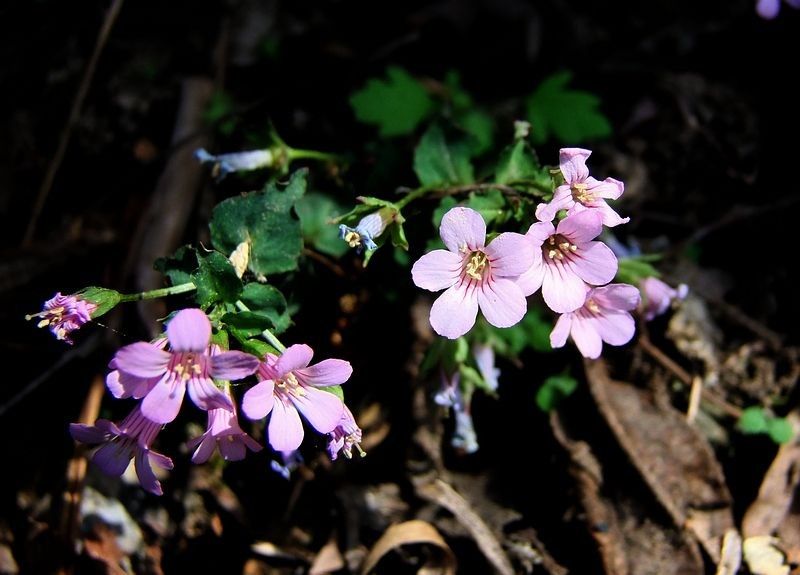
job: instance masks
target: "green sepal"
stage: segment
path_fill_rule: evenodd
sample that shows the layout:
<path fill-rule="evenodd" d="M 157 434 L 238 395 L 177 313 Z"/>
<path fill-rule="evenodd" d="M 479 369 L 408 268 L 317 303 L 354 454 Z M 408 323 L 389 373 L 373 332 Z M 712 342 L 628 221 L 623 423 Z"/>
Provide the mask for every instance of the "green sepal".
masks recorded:
<path fill-rule="evenodd" d="M 83 289 L 74 294 L 78 298 L 95 304 L 97 307 L 91 314 L 92 318 L 100 317 L 115 307 L 121 300 L 122 295 L 115 290 L 99 287 L 92 286 Z"/>
<path fill-rule="evenodd" d="M 326 386 L 317 388 L 317 389 L 328 392 L 334 395 L 339 398 L 344 403 L 344 393 L 341 385 L 333 385 L 331 386 Z"/>

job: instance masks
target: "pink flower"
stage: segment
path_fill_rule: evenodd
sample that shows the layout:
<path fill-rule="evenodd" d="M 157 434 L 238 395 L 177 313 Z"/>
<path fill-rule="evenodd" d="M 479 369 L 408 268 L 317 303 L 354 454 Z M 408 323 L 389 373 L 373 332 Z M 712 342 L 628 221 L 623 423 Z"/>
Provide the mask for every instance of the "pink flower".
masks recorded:
<path fill-rule="evenodd" d="M 539 222 L 532 225 L 526 235 L 536 250 L 533 267 L 518 279 L 518 284 L 526 295 L 530 295 L 541 287 L 545 303 L 554 311 L 561 313 L 570 312 L 582 306 L 586 297 L 585 283 L 596 285 L 606 284 L 616 276 L 618 265 L 617 258 L 606 245 L 598 241 L 591 241 L 602 232 L 602 221 L 598 212 L 586 210 L 560 220 L 556 229 L 551 222 Z"/>
<path fill-rule="evenodd" d="M 358 426 L 350 409 L 345 405 L 339 424 L 330 433 L 331 436 L 327 448 L 331 460 L 336 460 L 341 451 L 348 459 L 352 458 L 352 452 L 354 446 L 363 458 L 366 454 L 360 447 L 360 443 L 362 439 L 362 431 Z"/>
<path fill-rule="evenodd" d="M 188 449 L 196 449 L 192 457 L 193 463 L 204 463 L 210 458 L 215 448 L 218 447 L 221 455 L 227 461 L 237 461 L 245 458 L 247 447 L 252 451 L 257 452 L 264 448 L 244 432 L 239 425 L 235 409 L 231 410 L 224 408 L 216 408 L 208 411 L 208 420 L 207 429 L 204 434 L 189 441 Z"/>
<path fill-rule="evenodd" d="M 588 210 L 598 212 L 602 217 L 602 223 L 610 228 L 628 222 L 630 218 L 622 218 L 606 203 L 605 199 L 618 199 L 624 191 L 624 184 L 613 178 L 607 178 L 601 182 L 590 176 L 586 162 L 592 151 L 579 148 L 562 148 L 560 152 L 560 168 L 566 183 L 557 188 L 551 201 L 546 204 L 542 203 L 537 206 L 535 216 L 541 221 L 552 221 L 560 209 L 568 210 L 568 215 L 572 215 L 580 211 Z"/>
<path fill-rule="evenodd" d="M 211 325 L 205 313 L 198 309 L 185 309 L 178 312 L 165 329 L 171 352 L 163 350 L 164 342 L 158 343 L 138 342 L 119 349 L 109 366 L 113 371 L 107 377 L 106 382 L 109 389 L 115 397 L 144 397 L 141 408 L 143 415 L 152 421 L 164 424 L 174 420 L 180 409 L 186 390 L 194 403 L 203 410 L 223 408 L 231 410 L 233 405 L 229 397 L 216 387 L 212 379 L 231 380 L 241 379 L 255 372 L 259 363 L 257 357 L 238 351 L 229 351 L 214 355 L 209 355 L 209 345 L 211 334 Z"/>
<path fill-rule="evenodd" d="M 600 356 L 603 342 L 616 346 L 623 345 L 631 340 L 635 332 L 635 323 L 630 311 L 636 308 L 640 301 L 639 291 L 633 286 L 626 284 L 610 284 L 603 287 L 588 289 L 585 304 L 578 310 L 560 316 L 550 336 L 552 348 L 560 348 L 566 343 L 567 337 L 571 336 L 579 350 L 584 357 L 595 359 Z"/>
<path fill-rule="evenodd" d="M 654 277 L 646 277 L 639 284 L 644 296 L 643 303 L 643 316 L 646 321 L 650 321 L 656 317 L 666 312 L 673 300 L 683 300 L 686 296 L 688 292 L 688 287 L 684 284 L 679 285 L 677 289 L 671 287 L 662 281 Z"/>
<path fill-rule="evenodd" d="M 25 318 L 41 317 L 37 327 L 48 327 L 58 340 L 64 341 L 69 344 L 74 344 L 69 334 L 90 321 L 92 313 L 98 308 L 97 304 L 83 299 L 75 295 L 64 296 L 59 292 L 51 299 L 46 301 L 42 312 Z"/>
<path fill-rule="evenodd" d="M 153 464 L 164 469 L 173 469 L 173 464 L 171 459 L 150 449 L 162 426 L 147 419 L 137 405 L 133 410 L 118 426 L 108 420 L 103 419 L 97 420 L 94 426 L 82 424 L 70 424 L 70 432 L 75 440 L 89 444 L 102 444 L 91 459 L 107 474 L 120 477 L 128 466 L 131 459 L 135 459 L 135 470 L 141 484 L 146 490 L 157 495 L 162 495 L 162 488 L 152 469 Z"/>
<path fill-rule="evenodd" d="M 440 234 L 447 250 L 435 250 L 422 256 L 412 267 L 413 282 L 419 287 L 431 291 L 446 290 L 433 304 L 430 314 L 431 325 L 438 334 L 453 340 L 467 333 L 474 325 L 479 307 L 489 323 L 497 327 L 509 327 L 521 321 L 528 307 L 525 296 L 515 280 L 530 268 L 534 260 L 534 250 L 521 234 L 501 233 L 489 245 L 485 245 L 486 227 L 483 218 L 474 210 L 457 206 L 446 213 L 441 221 Z"/>
<path fill-rule="evenodd" d="M 316 388 L 339 385 L 348 380 L 352 373 L 350 362 L 338 359 L 328 359 L 314 365 L 308 366 L 314 353 L 310 346 L 304 345 L 291 345 L 279 358 L 269 353 L 265 361 L 260 364 L 258 370 L 259 382 L 245 393 L 242 406 L 243 413 L 250 419 L 261 419 L 272 413 L 268 426 L 269 443 L 277 451 L 293 451 L 299 447 L 304 436 L 300 413 L 319 433 L 331 433 L 337 426 L 342 418 L 344 404 L 336 395 Z"/>
<path fill-rule="evenodd" d="M 490 389 L 496 391 L 498 387 L 498 379 L 501 373 L 499 369 L 495 367 L 495 355 L 493 347 L 485 343 L 475 343 L 472 348 L 473 356 L 479 372 Z"/>

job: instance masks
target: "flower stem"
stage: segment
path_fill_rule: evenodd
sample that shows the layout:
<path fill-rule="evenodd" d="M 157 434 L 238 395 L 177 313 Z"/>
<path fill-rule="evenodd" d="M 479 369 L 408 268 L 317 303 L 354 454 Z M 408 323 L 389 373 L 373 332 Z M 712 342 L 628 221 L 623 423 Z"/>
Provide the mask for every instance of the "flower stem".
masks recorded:
<path fill-rule="evenodd" d="M 155 299 L 171 295 L 175 295 L 190 292 L 196 290 L 195 284 L 191 282 L 183 283 L 174 286 L 132 294 L 122 294 L 120 301 L 123 302 L 128 302 Z"/>
<path fill-rule="evenodd" d="M 423 196 L 427 193 L 434 190 L 436 188 L 432 188 L 423 186 L 423 187 L 418 188 L 411 191 L 398 201 L 394 203 L 398 209 L 401 209 L 413 201 Z"/>
<path fill-rule="evenodd" d="M 286 346 L 282 344 L 278 338 L 268 329 L 264 329 L 261 334 L 264 339 L 278 351 L 282 353 L 286 350 Z M 241 311 L 251 311 L 245 303 L 240 300 L 236 301 L 236 307 Z"/>
<path fill-rule="evenodd" d="M 309 159 L 334 162 L 338 160 L 340 157 L 334 154 L 311 150 L 287 148 L 286 153 L 287 157 L 290 162 L 299 159 Z"/>

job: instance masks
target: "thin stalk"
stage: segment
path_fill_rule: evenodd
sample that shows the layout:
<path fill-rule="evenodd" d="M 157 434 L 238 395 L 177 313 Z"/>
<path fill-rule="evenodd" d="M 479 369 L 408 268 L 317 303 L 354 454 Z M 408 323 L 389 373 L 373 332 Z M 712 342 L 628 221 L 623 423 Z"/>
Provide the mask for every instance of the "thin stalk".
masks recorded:
<path fill-rule="evenodd" d="M 127 302 L 147 300 L 153 299 L 190 292 L 196 290 L 195 284 L 191 282 L 186 283 L 164 288 L 131 294 L 122 294 L 120 301 L 123 302 Z"/>
<path fill-rule="evenodd" d="M 268 329 L 264 329 L 261 334 L 264 339 L 278 351 L 282 353 L 286 350 L 286 346 L 282 344 L 278 338 Z M 245 303 L 240 300 L 236 301 L 236 307 L 241 311 L 251 311 Z"/>

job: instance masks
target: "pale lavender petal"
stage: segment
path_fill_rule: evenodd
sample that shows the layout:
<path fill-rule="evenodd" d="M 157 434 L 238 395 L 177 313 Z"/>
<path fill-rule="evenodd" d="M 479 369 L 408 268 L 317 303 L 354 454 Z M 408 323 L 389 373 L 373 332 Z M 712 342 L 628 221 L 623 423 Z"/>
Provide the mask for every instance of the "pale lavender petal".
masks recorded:
<path fill-rule="evenodd" d="M 434 250 L 424 255 L 413 264 L 412 271 L 412 280 L 418 287 L 431 291 L 438 291 L 448 288 L 458 282 L 462 269 L 463 256 L 446 250 Z"/>
<path fill-rule="evenodd" d="M 106 441 L 108 434 L 104 431 L 92 425 L 81 424 L 75 423 L 71 423 L 69 427 L 70 434 L 76 441 L 87 444 L 97 444 Z"/>
<path fill-rule="evenodd" d="M 249 389 L 244 395 L 242 403 L 242 412 L 250 419 L 256 420 L 264 418 L 273 409 L 274 397 L 274 382 L 268 379 L 262 381 Z"/>
<path fill-rule="evenodd" d="M 570 333 L 573 315 L 572 313 L 567 313 L 560 315 L 550 335 L 551 348 L 559 348 L 564 346 Z"/>
<path fill-rule="evenodd" d="M 564 209 L 568 209 L 575 204 L 569 185 L 562 185 L 557 188 L 550 202 L 538 204 L 535 213 L 535 217 L 542 222 L 551 222 L 560 210 Z"/>
<path fill-rule="evenodd" d="M 242 379 L 254 373 L 258 367 L 260 361 L 255 356 L 239 351 L 228 351 L 210 357 L 210 373 L 215 379 L 228 380 L 235 380 Z"/>
<path fill-rule="evenodd" d="M 490 389 L 495 390 L 498 388 L 498 379 L 500 375 L 500 370 L 495 367 L 495 355 L 494 350 L 491 345 L 485 344 L 474 344 L 472 351 L 477 367 L 484 380 Z"/>
<path fill-rule="evenodd" d="M 475 322 L 478 310 L 478 300 L 475 288 L 468 289 L 465 283 L 459 286 L 452 286 L 436 299 L 431 308 L 430 317 L 431 326 L 438 334 L 451 339 L 455 339 L 465 334 L 471 329 Z"/>
<path fill-rule="evenodd" d="M 210 433 L 207 432 L 195 438 L 194 438 L 187 443 L 187 448 L 191 450 L 195 449 L 191 459 L 193 463 L 198 464 L 205 463 L 212 455 L 217 442 Z"/>
<path fill-rule="evenodd" d="M 337 396 L 329 392 L 307 387 L 303 389 L 306 395 L 291 397 L 293 404 L 314 429 L 321 433 L 327 433 L 331 431 L 339 424 L 344 410 L 344 404 Z"/>
<path fill-rule="evenodd" d="M 180 352 L 204 352 L 208 346 L 211 336 L 211 325 L 209 319 L 202 310 L 194 308 L 180 310 L 167 325 L 167 337 L 173 350 Z"/>
<path fill-rule="evenodd" d="M 163 469 L 170 470 L 174 468 L 173 461 L 168 457 L 159 453 L 152 451 L 148 451 L 148 457 L 151 464 Z"/>
<path fill-rule="evenodd" d="M 612 208 L 604 202 L 591 209 L 597 210 L 602 216 L 602 223 L 607 227 L 615 227 L 622 224 L 628 223 L 631 219 L 629 217 L 623 218 Z"/>
<path fill-rule="evenodd" d="M 591 154 L 590 150 L 578 148 L 562 148 L 559 152 L 559 162 L 561 171 L 567 184 L 579 183 L 585 181 L 589 175 L 589 171 L 586 165 L 586 161 Z"/>
<path fill-rule="evenodd" d="M 597 315 L 592 318 L 595 323 L 595 328 L 602 340 L 611 345 L 619 346 L 627 343 L 633 338 L 635 331 L 635 322 L 630 313 L 624 312 L 610 312 L 604 311 L 604 313 Z"/>
<path fill-rule="evenodd" d="M 582 307 L 586 299 L 586 285 L 581 279 L 562 264 L 549 264 L 544 266 L 544 277 L 542 287 L 542 295 L 547 306 L 554 311 L 560 313 L 570 312 Z"/>
<path fill-rule="evenodd" d="M 443 216 L 440 228 L 440 235 L 447 248 L 452 252 L 474 251 L 483 248 L 485 243 L 486 227 L 485 222 L 479 213 L 469 208 L 461 207 L 454 207 Z"/>
<path fill-rule="evenodd" d="M 112 443 L 106 443 L 99 448 L 92 458 L 92 461 L 106 474 L 114 476 L 121 476 L 128 466 L 133 454 L 131 445 L 127 442 L 116 442 Z"/>
<path fill-rule="evenodd" d="M 339 385 L 345 382 L 351 377 L 353 370 L 351 364 L 347 361 L 339 359 L 327 359 L 303 369 L 296 370 L 295 374 L 305 383 L 315 386 L 320 387 L 335 385 Z"/>
<path fill-rule="evenodd" d="M 488 257 L 490 262 L 492 277 L 517 277 L 529 270 L 534 265 L 534 247 L 528 238 L 521 234 L 510 232 L 502 233 L 492 240 L 488 246 L 483 250 Z"/>
<path fill-rule="evenodd" d="M 173 374 L 167 374 L 158 382 L 142 401 L 141 406 L 141 413 L 148 419 L 156 423 L 166 424 L 174 420 L 178 413 L 182 403 L 186 388 L 185 382 Z"/>
<path fill-rule="evenodd" d="M 170 353 L 166 352 L 147 342 L 138 342 L 122 347 L 116 352 L 113 362 L 115 368 L 141 378 L 149 378 L 160 377 L 166 370 L 171 357 Z"/>
<path fill-rule="evenodd" d="M 576 315 L 572 319 L 571 332 L 572 338 L 582 355 L 588 358 L 595 359 L 599 357 L 602 351 L 602 340 L 595 328 L 594 322 L 589 319 Z"/>
<path fill-rule="evenodd" d="M 612 280 L 616 274 L 618 269 L 618 261 L 612 250 L 602 242 L 594 241 L 585 245 L 577 252 L 577 256 L 574 260 L 570 261 L 567 265 L 575 274 L 589 284 L 598 285 L 606 284 Z"/>
<path fill-rule="evenodd" d="M 220 452 L 224 460 L 229 461 L 238 461 L 243 460 L 246 456 L 246 449 L 244 443 L 240 441 L 238 436 L 235 436 L 232 441 L 226 437 L 220 438 L 219 445 Z"/>
<path fill-rule="evenodd" d="M 602 232 L 602 215 L 593 210 L 583 210 L 567 217 L 560 221 L 557 227 L 557 232 L 564 235 L 580 247 L 583 244 L 597 237 Z"/>
<path fill-rule="evenodd" d="M 478 291 L 478 303 L 483 314 L 488 322 L 493 326 L 503 328 L 513 326 L 521 320 L 527 310 L 527 302 L 521 289 L 513 280 L 501 278 L 486 282 Z"/>
<path fill-rule="evenodd" d="M 522 291 L 524 295 L 529 296 L 536 292 L 542 285 L 545 273 L 545 265 L 539 258 L 539 261 L 517 279 L 516 282 Z"/>
<path fill-rule="evenodd" d="M 159 496 L 163 494 L 162 488 L 153 471 L 151 465 L 148 455 L 150 451 L 141 449 L 137 451 L 135 459 L 135 470 L 140 483 L 145 490 Z"/>
<path fill-rule="evenodd" d="M 283 401 L 279 400 L 275 402 L 268 428 L 269 442 L 273 449 L 280 451 L 292 451 L 298 448 L 302 442 L 304 431 L 297 409 L 292 405 L 286 405 Z"/>
<path fill-rule="evenodd" d="M 555 233 L 555 228 L 552 222 L 542 221 L 544 222 L 537 222 L 531 225 L 525 235 L 532 244 L 534 248 L 541 248 L 541 247 L 547 238 Z"/>
<path fill-rule="evenodd" d="M 628 284 L 609 284 L 609 285 L 597 288 L 593 290 L 590 296 L 603 308 L 608 308 L 614 310 L 622 310 L 627 311 L 636 309 L 640 302 L 640 291 L 635 287 Z"/>
<path fill-rule="evenodd" d="M 213 409 L 222 409 L 233 410 L 234 407 L 229 396 L 214 385 L 212 379 L 206 378 L 193 377 L 188 380 L 186 384 L 191 399 L 199 408 L 207 411 Z"/>
<path fill-rule="evenodd" d="M 243 433 L 240 437 L 241 441 L 244 443 L 247 448 L 254 452 L 258 452 L 263 450 L 263 446 L 260 444 L 247 434 Z"/>
<path fill-rule="evenodd" d="M 159 378 L 141 378 L 127 373 L 114 370 L 109 373 L 106 378 L 106 384 L 110 392 L 117 398 L 127 398 L 132 397 L 136 399 L 144 397 L 157 382 Z"/>
<path fill-rule="evenodd" d="M 302 344 L 296 344 L 287 348 L 279 358 L 276 364 L 275 368 L 279 376 L 282 377 L 292 371 L 304 368 L 309 364 L 313 356 L 313 350 L 308 345 Z"/>
<path fill-rule="evenodd" d="M 624 191 L 624 183 L 613 178 L 607 178 L 601 182 L 592 177 L 588 177 L 586 182 L 588 191 L 590 191 L 593 196 L 601 198 L 617 200 L 623 193 Z"/>
<path fill-rule="evenodd" d="M 758 0 L 756 7 L 757 14 L 765 19 L 774 19 L 778 15 L 780 8 L 780 0 Z"/>

